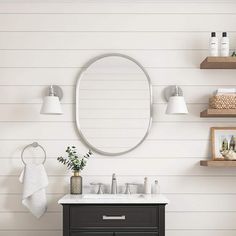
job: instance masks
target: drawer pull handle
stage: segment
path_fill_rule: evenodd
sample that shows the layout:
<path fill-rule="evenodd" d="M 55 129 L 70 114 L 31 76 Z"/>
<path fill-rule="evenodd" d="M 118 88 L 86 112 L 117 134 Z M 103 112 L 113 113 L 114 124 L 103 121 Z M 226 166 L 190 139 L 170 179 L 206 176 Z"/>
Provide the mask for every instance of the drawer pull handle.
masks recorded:
<path fill-rule="evenodd" d="M 125 220 L 126 219 L 125 215 L 117 216 L 109 216 L 103 215 L 102 218 L 104 220 Z"/>

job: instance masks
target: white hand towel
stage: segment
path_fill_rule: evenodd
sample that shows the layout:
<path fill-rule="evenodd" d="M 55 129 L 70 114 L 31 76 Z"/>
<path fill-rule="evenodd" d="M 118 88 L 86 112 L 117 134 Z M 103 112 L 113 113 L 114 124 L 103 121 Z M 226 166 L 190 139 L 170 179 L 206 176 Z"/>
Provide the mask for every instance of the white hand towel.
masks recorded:
<path fill-rule="evenodd" d="M 20 181 L 23 185 L 23 190 L 22 203 L 32 214 L 38 218 L 39 218 L 46 212 L 47 206 L 46 192 L 45 189 L 48 185 L 48 178 L 44 167 L 43 164 L 38 165 L 34 164 L 26 164 L 24 169 L 21 174 L 19 179 Z"/>

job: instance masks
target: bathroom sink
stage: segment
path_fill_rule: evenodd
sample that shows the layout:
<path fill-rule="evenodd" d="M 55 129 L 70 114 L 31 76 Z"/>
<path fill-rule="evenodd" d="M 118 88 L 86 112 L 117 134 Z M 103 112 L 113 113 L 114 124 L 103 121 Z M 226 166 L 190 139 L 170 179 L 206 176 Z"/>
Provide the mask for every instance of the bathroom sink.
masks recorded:
<path fill-rule="evenodd" d="M 157 195 L 151 194 L 84 194 L 80 195 L 74 194 L 68 194 L 59 200 L 59 204 L 108 204 L 106 203 L 113 204 L 139 204 L 137 203 L 144 204 L 148 203 L 161 204 L 165 204 L 169 202 L 167 198 L 161 194 Z"/>
<path fill-rule="evenodd" d="M 126 198 L 131 199 L 143 198 L 146 196 L 143 194 L 84 194 L 83 197 L 85 199 L 128 199 Z"/>

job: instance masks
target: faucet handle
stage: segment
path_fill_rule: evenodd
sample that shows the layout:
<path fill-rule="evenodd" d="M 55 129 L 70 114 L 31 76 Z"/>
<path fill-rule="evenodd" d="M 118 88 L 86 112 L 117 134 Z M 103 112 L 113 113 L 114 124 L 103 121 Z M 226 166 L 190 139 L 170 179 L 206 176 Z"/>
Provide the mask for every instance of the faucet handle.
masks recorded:
<path fill-rule="evenodd" d="M 136 186 L 140 185 L 137 183 L 125 183 L 126 188 L 125 189 L 125 193 L 123 194 L 131 194 L 130 187 L 131 185 Z"/>
<path fill-rule="evenodd" d="M 93 186 L 98 186 L 98 189 L 97 194 L 103 194 L 103 190 L 102 187 L 104 184 L 99 182 L 99 183 L 98 183 L 93 182 L 89 184 Z"/>

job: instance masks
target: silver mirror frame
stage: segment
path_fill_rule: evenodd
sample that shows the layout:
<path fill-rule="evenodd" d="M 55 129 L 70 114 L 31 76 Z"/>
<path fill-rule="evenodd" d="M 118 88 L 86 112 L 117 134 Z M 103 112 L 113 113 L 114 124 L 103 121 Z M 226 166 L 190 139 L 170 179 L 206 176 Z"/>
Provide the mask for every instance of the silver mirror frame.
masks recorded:
<path fill-rule="evenodd" d="M 125 154 L 135 149 L 145 140 L 148 135 L 149 134 L 152 123 L 153 111 L 153 103 L 152 90 L 152 86 L 150 78 L 147 72 L 143 66 L 137 61 L 131 57 L 123 54 L 117 53 L 109 53 L 107 54 L 103 54 L 93 58 L 86 63 L 82 68 L 78 75 L 76 86 L 76 124 L 79 135 L 81 137 L 81 141 L 89 148 L 93 151 L 99 154 L 109 156 L 117 156 Z M 150 113 L 149 122 L 147 129 L 144 136 L 143 137 L 135 146 L 125 151 L 121 152 L 114 153 L 108 152 L 103 151 L 95 147 L 91 144 L 89 142 L 85 137 L 82 132 L 79 122 L 79 117 L 78 110 L 79 104 L 79 90 L 81 79 L 82 81 L 83 74 L 90 66 L 99 60 L 108 57 L 121 57 L 129 60 L 135 63 L 144 73 L 147 79 L 149 86 L 150 109 Z"/>

